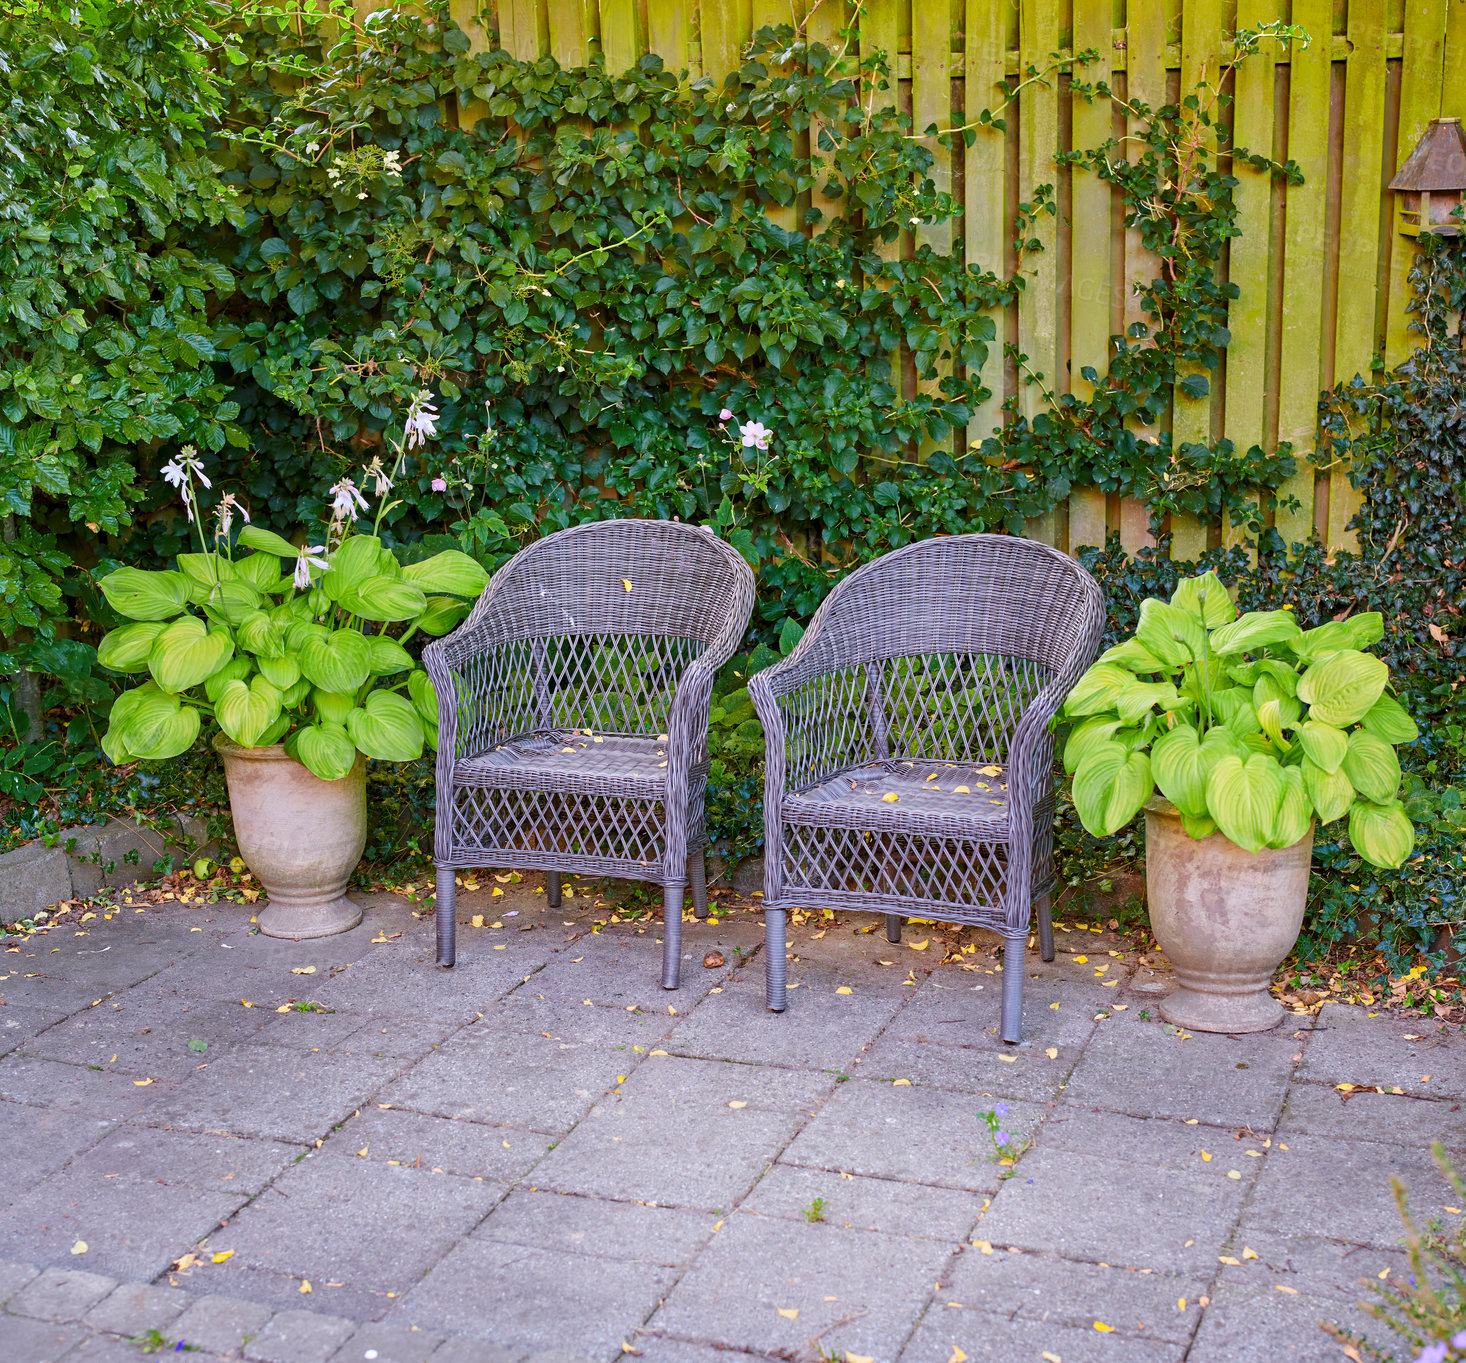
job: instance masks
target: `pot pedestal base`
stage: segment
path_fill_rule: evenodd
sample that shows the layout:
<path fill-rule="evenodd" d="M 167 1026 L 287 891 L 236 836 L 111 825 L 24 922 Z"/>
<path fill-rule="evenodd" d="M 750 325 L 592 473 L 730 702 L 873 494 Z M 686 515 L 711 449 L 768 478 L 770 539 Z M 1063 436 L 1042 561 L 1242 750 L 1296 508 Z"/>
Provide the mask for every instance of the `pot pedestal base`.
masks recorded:
<path fill-rule="evenodd" d="M 1247 993 L 1218 993 L 1191 988 L 1184 983 L 1159 1003 L 1158 1012 L 1166 1022 L 1186 1030 L 1219 1033 L 1246 1033 L 1270 1030 L 1285 1017 L 1285 1010 L 1266 989 Z"/>
<path fill-rule="evenodd" d="M 363 918 L 363 909 L 344 895 L 337 898 L 314 903 L 296 903 L 271 899 L 257 918 L 257 925 L 261 933 L 271 937 L 295 940 L 303 940 L 328 936 L 347 931 L 357 926 Z"/>

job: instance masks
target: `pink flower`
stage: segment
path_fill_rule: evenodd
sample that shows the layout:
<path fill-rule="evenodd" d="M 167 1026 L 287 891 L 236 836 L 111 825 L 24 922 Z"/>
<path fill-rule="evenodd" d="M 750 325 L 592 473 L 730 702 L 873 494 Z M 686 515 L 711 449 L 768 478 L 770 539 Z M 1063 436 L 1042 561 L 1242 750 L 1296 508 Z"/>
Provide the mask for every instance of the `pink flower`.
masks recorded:
<path fill-rule="evenodd" d="M 729 408 L 725 407 L 720 410 L 719 417 L 719 421 L 727 421 L 733 419 L 733 413 Z"/>
<path fill-rule="evenodd" d="M 445 492 L 448 486 L 445 478 L 441 477 L 436 477 L 431 482 L 431 490 L 438 492 Z"/>

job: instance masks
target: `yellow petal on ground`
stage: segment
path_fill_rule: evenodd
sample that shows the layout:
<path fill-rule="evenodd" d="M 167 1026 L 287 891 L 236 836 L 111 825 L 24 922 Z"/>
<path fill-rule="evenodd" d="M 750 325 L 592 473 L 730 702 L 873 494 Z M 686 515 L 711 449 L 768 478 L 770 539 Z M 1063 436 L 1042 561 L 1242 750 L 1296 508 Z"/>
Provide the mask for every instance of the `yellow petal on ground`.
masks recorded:
<path fill-rule="evenodd" d="M 894 1086 L 911 1086 L 911 1081 L 906 1078 L 899 1078 L 892 1081 Z"/>
<path fill-rule="evenodd" d="M 1045 1363 L 1063 1363 L 1061 1356 L 1048 1351 L 1044 1351 L 1041 1356 Z"/>
<path fill-rule="evenodd" d="M 746 1100 L 730 1100 L 727 1105 L 733 1109 L 741 1109 L 746 1108 L 748 1104 Z"/>
<path fill-rule="evenodd" d="M 1082 964 L 1087 963 L 1088 959 L 1087 955 L 1080 954 L 1073 957 L 1074 962 Z"/>
<path fill-rule="evenodd" d="M 142 1087 L 151 1085 L 155 1081 L 151 1078 L 146 1078 L 141 1080 L 133 1081 L 135 1086 Z"/>
<path fill-rule="evenodd" d="M 929 945 L 929 939 L 924 939 L 919 942 L 911 942 L 907 944 L 911 950 L 919 951 L 926 950 Z"/>
<path fill-rule="evenodd" d="M 246 1008 L 253 1008 L 255 1005 L 246 999 L 241 999 L 241 1005 Z"/>
<path fill-rule="evenodd" d="M 1211 1154 L 1205 1150 L 1200 1150 L 1200 1158 L 1205 1162 L 1209 1162 L 1212 1158 Z"/>
<path fill-rule="evenodd" d="M 787 1319 L 794 1320 L 798 1318 L 799 1312 L 797 1308 L 776 1308 L 779 1314 Z"/>
<path fill-rule="evenodd" d="M 1219 1256 L 1218 1262 L 1224 1265 L 1231 1266 L 1240 1266 L 1240 1260 L 1232 1256 Z"/>
<path fill-rule="evenodd" d="M 994 1252 L 992 1244 L 988 1241 L 984 1240 L 973 1240 L 972 1245 L 985 1255 L 990 1255 Z"/>
<path fill-rule="evenodd" d="M 477 928 L 483 928 L 485 924 L 485 919 L 483 914 L 472 915 L 470 922 L 472 927 Z"/>
<path fill-rule="evenodd" d="M 928 775 L 924 778 L 927 781 L 932 781 L 937 779 L 937 773 L 935 772 Z"/>
<path fill-rule="evenodd" d="M 874 1357 L 858 1355 L 847 1351 L 844 1355 L 844 1363 L 875 1363 Z"/>
<path fill-rule="evenodd" d="M 1001 774 L 1002 770 L 1001 766 L 989 765 L 978 769 L 981 774 L 987 776 L 995 776 Z"/>
<path fill-rule="evenodd" d="M 1355 1086 L 1351 1083 L 1340 1083 L 1335 1085 L 1336 1089 L 1343 1092 L 1349 1092 L 1353 1090 Z"/>
<path fill-rule="evenodd" d="M 1229 1170 L 1226 1176 L 1232 1180 L 1240 1180 L 1242 1176 L 1238 1170 Z"/>
<path fill-rule="evenodd" d="M 882 802 L 891 803 L 897 802 L 899 798 L 898 794 L 893 792 L 882 795 Z"/>
<path fill-rule="evenodd" d="M 1177 1310 L 1184 1312 L 1187 1306 L 1187 1300 L 1185 1296 L 1178 1298 L 1177 1305 Z"/>
<path fill-rule="evenodd" d="M 1058 1051 L 1056 1047 L 1048 1047 L 1045 1052 L 1048 1058 L 1053 1059 L 1057 1059 Z"/>
<path fill-rule="evenodd" d="M 1113 1332 L 1114 1328 L 1103 1322 L 1096 1320 L 1093 1324 L 1094 1330 L 1103 1333 Z"/>
<path fill-rule="evenodd" d="M 356 1151 L 356 1154 L 360 1157 L 364 1157 L 368 1154 L 369 1144 Z"/>
<path fill-rule="evenodd" d="M 1114 979 L 1110 980 L 1101 981 L 1102 987 L 1113 987 L 1118 985 L 1119 981 Z"/>
<path fill-rule="evenodd" d="M 1245 1260 L 1255 1260 L 1259 1257 L 1257 1253 L 1249 1247 L 1244 1246 L 1241 1257 Z"/>
<path fill-rule="evenodd" d="M 835 994 L 848 995 L 853 994 L 853 990 L 847 986 L 840 986 L 835 990 Z"/>
<path fill-rule="evenodd" d="M 967 1357 L 966 1353 L 958 1346 L 955 1344 L 951 1346 L 952 1352 L 946 1363 L 966 1363 Z"/>
<path fill-rule="evenodd" d="M 1060 1006 L 1059 1001 L 1054 1001 L 1049 1006 L 1050 1010 L 1058 1010 Z"/>
<path fill-rule="evenodd" d="M 1275 1290 L 1292 1295 L 1298 1295 L 1298 1289 L 1288 1286 L 1280 1284 L 1274 1284 Z"/>
<path fill-rule="evenodd" d="M 1007 1063 L 1016 1063 L 1017 1057 L 1004 1054 L 999 1054 L 997 1058 L 1001 1061 Z"/>
<path fill-rule="evenodd" d="M 965 785 L 960 785 L 954 788 L 954 793 L 971 793 L 970 788 Z"/>
<path fill-rule="evenodd" d="M 1384 1280 L 1388 1278 L 1390 1270 L 1386 1268 L 1377 1273 L 1377 1278 L 1380 1280 Z"/>
<path fill-rule="evenodd" d="M 290 1010 L 290 1004 L 282 1004 L 274 1010 L 278 1013 L 288 1013 Z"/>
<path fill-rule="evenodd" d="M 87 1253 L 89 1249 L 87 1242 L 83 1240 L 77 1240 L 70 1249 L 71 1255 L 83 1255 Z"/>
<path fill-rule="evenodd" d="M 235 1251 L 231 1249 L 213 1254 L 212 1258 L 212 1262 L 216 1263 L 222 1263 L 226 1261 L 234 1255 Z"/>
<path fill-rule="evenodd" d="M 629 594 L 633 589 L 632 582 L 628 579 L 623 578 L 622 582 L 625 589 Z"/>
<path fill-rule="evenodd" d="M 503 889 L 495 886 L 491 891 L 491 897 L 499 897 L 503 896 Z"/>
<path fill-rule="evenodd" d="M 312 1290 L 309 1280 L 303 1279 L 300 1284 L 299 1291 L 302 1294 L 310 1294 Z"/>
<path fill-rule="evenodd" d="M 308 966 L 291 968 L 291 973 L 301 975 L 311 975 L 316 973 L 316 968 L 313 964 Z"/>

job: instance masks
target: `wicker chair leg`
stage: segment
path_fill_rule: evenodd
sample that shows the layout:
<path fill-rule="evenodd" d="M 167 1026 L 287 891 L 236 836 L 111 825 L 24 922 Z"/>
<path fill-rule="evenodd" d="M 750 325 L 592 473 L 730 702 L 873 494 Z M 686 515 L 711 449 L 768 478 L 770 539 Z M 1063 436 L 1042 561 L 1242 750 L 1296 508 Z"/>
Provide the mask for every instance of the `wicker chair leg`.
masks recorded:
<path fill-rule="evenodd" d="M 886 937 L 889 943 L 896 944 L 901 943 L 903 922 L 900 915 L 886 914 L 885 919 Z"/>
<path fill-rule="evenodd" d="M 561 908 L 563 888 L 563 873 L 557 869 L 553 869 L 545 871 L 545 887 L 548 908 Z"/>
<path fill-rule="evenodd" d="M 1055 957 L 1052 916 L 1051 895 L 1043 895 L 1037 900 L 1035 907 L 1038 926 L 1038 936 L 1041 958 L 1044 962 L 1052 962 Z"/>
<path fill-rule="evenodd" d="M 1003 992 L 1001 1018 L 1001 1038 L 1007 1044 L 1017 1044 L 1021 1039 L 1023 983 L 1024 979 L 1026 939 L 1026 933 L 1024 937 L 1008 939 L 1005 944 L 1003 968 Z"/>
<path fill-rule="evenodd" d="M 787 999 L 786 992 L 786 919 L 784 910 L 765 910 L 765 925 L 766 993 L 768 1009 L 781 1014 L 785 1009 Z"/>
<path fill-rule="evenodd" d="M 699 920 L 707 920 L 709 913 L 706 880 L 705 857 L 703 851 L 698 851 L 689 855 L 687 864 L 694 905 L 694 916 Z"/>
<path fill-rule="evenodd" d="M 683 904 L 686 890 L 685 884 L 678 882 L 666 885 L 664 892 L 664 942 L 662 988 L 673 991 L 679 987 L 680 973 Z"/>
<path fill-rule="evenodd" d="M 436 914 L 437 964 L 442 967 L 453 967 L 456 958 L 455 941 L 455 921 L 456 881 L 454 868 L 439 866 L 436 873 Z"/>

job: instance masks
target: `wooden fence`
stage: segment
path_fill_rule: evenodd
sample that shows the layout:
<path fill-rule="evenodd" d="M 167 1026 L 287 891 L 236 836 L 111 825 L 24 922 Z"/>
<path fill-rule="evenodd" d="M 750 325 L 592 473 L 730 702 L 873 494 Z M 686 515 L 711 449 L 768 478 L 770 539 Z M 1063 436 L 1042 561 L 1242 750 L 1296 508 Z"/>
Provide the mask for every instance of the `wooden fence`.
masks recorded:
<path fill-rule="evenodd" d="M 496 0 L 451 0 L 455 16 L 478 46 L 500 45 L 523 59 L 551 54 L 564 65 L 582 63 L 596 43 L 614 70 L 653 50 L 672 68 L 719 79 L 738 64 L 742 44 L 763 24 L 794 23 L 833 47 L 854 19 L 861 50 L 885 50 L 899 79 L 898 98 L 920 128 L 955 124 L 1002 99 L 1000 84 L 1058 51 L 1098 49 L 1101 62 L 1083 71 L 1155 106 L 1194 88 L 1204 69 L 1213 73 L 1234 28 L 1285 19 L 1313 36 L 1307 49 L 1266 47 L 1235 71 L 1234 143 L 1298 162 L 1306 183 L 1289 189 L 1239 166 L 1241 232 L 1223 266 L 1241 292 L 1230 317 L 1231 342 L 1208 397 L 1194 401 L 1176 392 L 1170 419 L 1176 441 L 1230 438 L 1241 449 L 1290 441 L 1301 466 L 1287 487 L 1303 509 L 1277 515 L 1277 529 L 1291 541 L 1316 528 L 1329 546 L 1342 546 L 1357 501 L 1345 471 L 1315 451 L 1319 391 L 1368 369 L 1376 352 L 1391 366 L 1409 355 L 1407 275 L 1414 245 L 1395 231 L 1388 181 L 1433 117 L 1466 115 L 1466 0 L 1282 0 L 845 0 Z M 936 179 L 964 203 L 964 216 L 918 237 L 1004 274 L 1015 206 L 1038 183 L 1054 183 L 1061 212 L 1040 230 L 1046 239 L 1006 333 L 1062 391 L 1083 388 L 1082 366 L 1104 370 L 1108 337 L 1124 329 L 1135 281 L 1150 278 L 1136 233 L 1123 230 L 1116 192 L 1088 172 L 1056 168 L 1055 149 L 1096 145 L 1119 131 L 1111 105 L 1069 99 L 1062 84 L 1028 86 L 1007 114 L 1007 135 L 985 132 L 963 153 L 937 147 Z M 1149 541 L 1144 506 L 1089 489 L 1030 529 L 1061 548 L 1101 542 L 1115 529 L 1130 550 Z M 1173 553 L 1183 559 L 1232 532 L 1177 517 Z M 992 430 L 1003 394 L 1017 386 L 993 358 L 987 380 L 997 394 L 971 426 L 974 439 Z"/>

